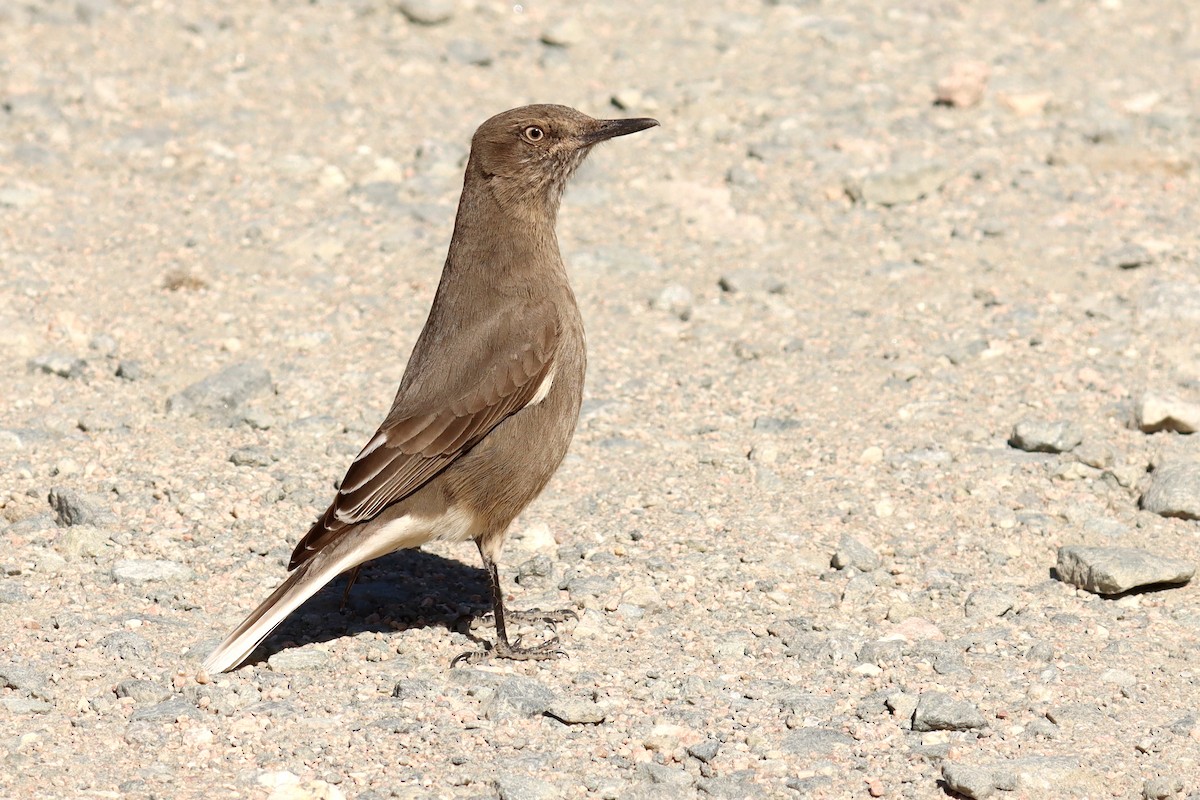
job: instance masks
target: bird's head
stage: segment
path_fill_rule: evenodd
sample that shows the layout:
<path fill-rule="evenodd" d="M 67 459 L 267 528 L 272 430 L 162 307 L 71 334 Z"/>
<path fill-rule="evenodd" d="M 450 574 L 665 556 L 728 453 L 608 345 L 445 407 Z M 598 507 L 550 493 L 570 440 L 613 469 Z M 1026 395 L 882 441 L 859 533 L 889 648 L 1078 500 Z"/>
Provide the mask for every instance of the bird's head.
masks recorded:
<path fill-rule="evenodd" d="M 500 113 L 482 124 L 473 136 L 469 170 L 473 168 L 486 182 L 499 203 L 504 207 L 516 210 L 523 208 L 556 210 L 567 181 L 594 145 L 612 138 L 637 132 L 659 124 L 656 119 L 644 118 L 598 120 L 566 106 L 542 104 L 521 107 Z"/>

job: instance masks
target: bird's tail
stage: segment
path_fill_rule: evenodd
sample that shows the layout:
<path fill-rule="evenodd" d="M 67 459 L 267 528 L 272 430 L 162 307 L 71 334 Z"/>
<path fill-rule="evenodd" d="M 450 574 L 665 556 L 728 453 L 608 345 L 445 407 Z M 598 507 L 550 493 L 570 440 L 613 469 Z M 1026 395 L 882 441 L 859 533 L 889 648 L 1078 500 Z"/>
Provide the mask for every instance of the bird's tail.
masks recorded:
<path fill-rule="evenodd" d="M 234 630 L 209 655 L 203 665 L 205 670 L 211 674 L 227 671 L 243 662 L 253 651 L 285 618 L 326 584 L 348 567 L 339 559 L 327 559 L 317 558 L 302 564 Z"/>

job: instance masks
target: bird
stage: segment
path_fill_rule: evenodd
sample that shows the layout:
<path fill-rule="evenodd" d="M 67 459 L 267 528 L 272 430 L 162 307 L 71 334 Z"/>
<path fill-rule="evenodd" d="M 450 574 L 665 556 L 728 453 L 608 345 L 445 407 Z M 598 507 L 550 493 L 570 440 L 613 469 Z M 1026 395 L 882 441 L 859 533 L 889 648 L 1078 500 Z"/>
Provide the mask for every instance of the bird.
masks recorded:
<path fill-rule="evenodd" d="M 394 551 L 436 541 L 475 541 L 489 579 L 497 642 L 486 651 L 463 655 L 474 661 L 493 657 L 535 661 L 560 656 L 556 639 L 530 648 L 508 638 L 506 611 L 497 565 L 510 524 L 542 491 L 565 456 L 579 417 L 586 369 L 584 325 L 560 251 L 555 228 L 566 183 L 596 144 L 660 125 L 652 118 L 598 119 L 563 105 L 539 104 L 510 109 L 485 120 L 473 135 L 449 249 L 428 316 L 413 348 L 389 413 L 349 466 L 331 504 L 295 546 L 284 581 L 206 657 L 202 667 L 211 675 L 238 667 L 285 618 L 336 576 L 349 572 L 351 583 L 362 564 Z M 571 615 L 533 612 L 552 622 Z"/>

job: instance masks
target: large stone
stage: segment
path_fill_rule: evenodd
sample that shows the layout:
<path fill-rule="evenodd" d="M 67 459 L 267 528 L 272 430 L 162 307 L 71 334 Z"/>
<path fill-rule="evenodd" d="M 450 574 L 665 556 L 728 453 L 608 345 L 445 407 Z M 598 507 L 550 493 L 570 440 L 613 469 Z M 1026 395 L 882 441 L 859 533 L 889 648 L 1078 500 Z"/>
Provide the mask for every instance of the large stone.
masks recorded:
<path fill-rule="evenodd" d="M 166 408 L 169 414 L 182 414 L 211 419 L 230 421 L 235 413 L 253 396 L 270 390 L 272 386 L 271 374 L 260 364 L 246 362 L 232 365 L 189 386 L 168 399 Z"/>
<path fill-rule="evenodd" d="M 1195 570 L 1193 565 L 1180 559 L 1158 555 L 1142 549 L 1122 547 L 1100 547 L 1064 546 L 1059 549 L 1056 569 L 1060 579 L 1091 592 L 1102 594 L 1119 594 L 1139 587 L 1158 584 L 1182 584 L 1190 580 Z"/>
<path fill-rule="evenodd" d="M 487 704 L 484 714 L 488 720 L 500 720 L 514 718 L 539 716 L 546 712 L 555 700 L 555 695 L 550 689 L 530 678 L 518 676 L 510 678 L 497 686 Z"/>
<path fill-rule="evenodd" d="M 1163 516 L 1187 519 L 1200 519 L 1200 461 L 1168 462 L 1155 470 L 1150 484 L 1141 498 L 1141 508 Z"/>
<path fill-rule="evenodd" d="M 960 700 L 939 692 L 926 692 L 921 695 L 914 713 L 912 729 L 918 731 L 951 730 L 953 731 L 977 729 L 986 726 L 986 721 L 975 705 L 965 700 Z"/>
<path fill-rule="evenodd" d="M 996 792 L 995 777 L 990 769 L 959 763 L 948 762 L 943 765 L 942 776 L 948 788 L 966 797 L 980 800 L 991 796 Z"/>
<path fill-rule="evenodd" d="M 1146 392 L 1141 399 L 1137 412 L 1138 427 L 1144 432 L 1151 433 L 1162 431 L 1171 431 L 1187 434 L 1194 433 L 1200 430 L 1200 405 L 1187 402 L 1171 394 L 1152 392 Z"/>

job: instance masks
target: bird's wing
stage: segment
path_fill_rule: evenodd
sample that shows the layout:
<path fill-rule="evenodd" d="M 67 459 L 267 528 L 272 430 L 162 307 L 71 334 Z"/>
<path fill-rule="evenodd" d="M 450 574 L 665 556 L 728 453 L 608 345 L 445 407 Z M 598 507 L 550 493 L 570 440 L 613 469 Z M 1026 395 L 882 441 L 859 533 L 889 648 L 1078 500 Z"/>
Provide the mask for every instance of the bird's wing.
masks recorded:
<path fill-rule="evenodd" d="M 543 397 L 548 379 L 553 380 L 553 360 L 561 329 L 553 318 L 539 330 L 529 331 L 521 345 L 494 353 L 483 372 L 471 371 L 475 379 L 459 392 L 414 403 L 401 396 L 388 417 L 351 464 L 331 505 L 293 550 L 289 569 L 295 568 L 338 539 L 343 532 L 378 515 L 383 509 L 413 493 L 473 446 L 504 419 Z"/>

